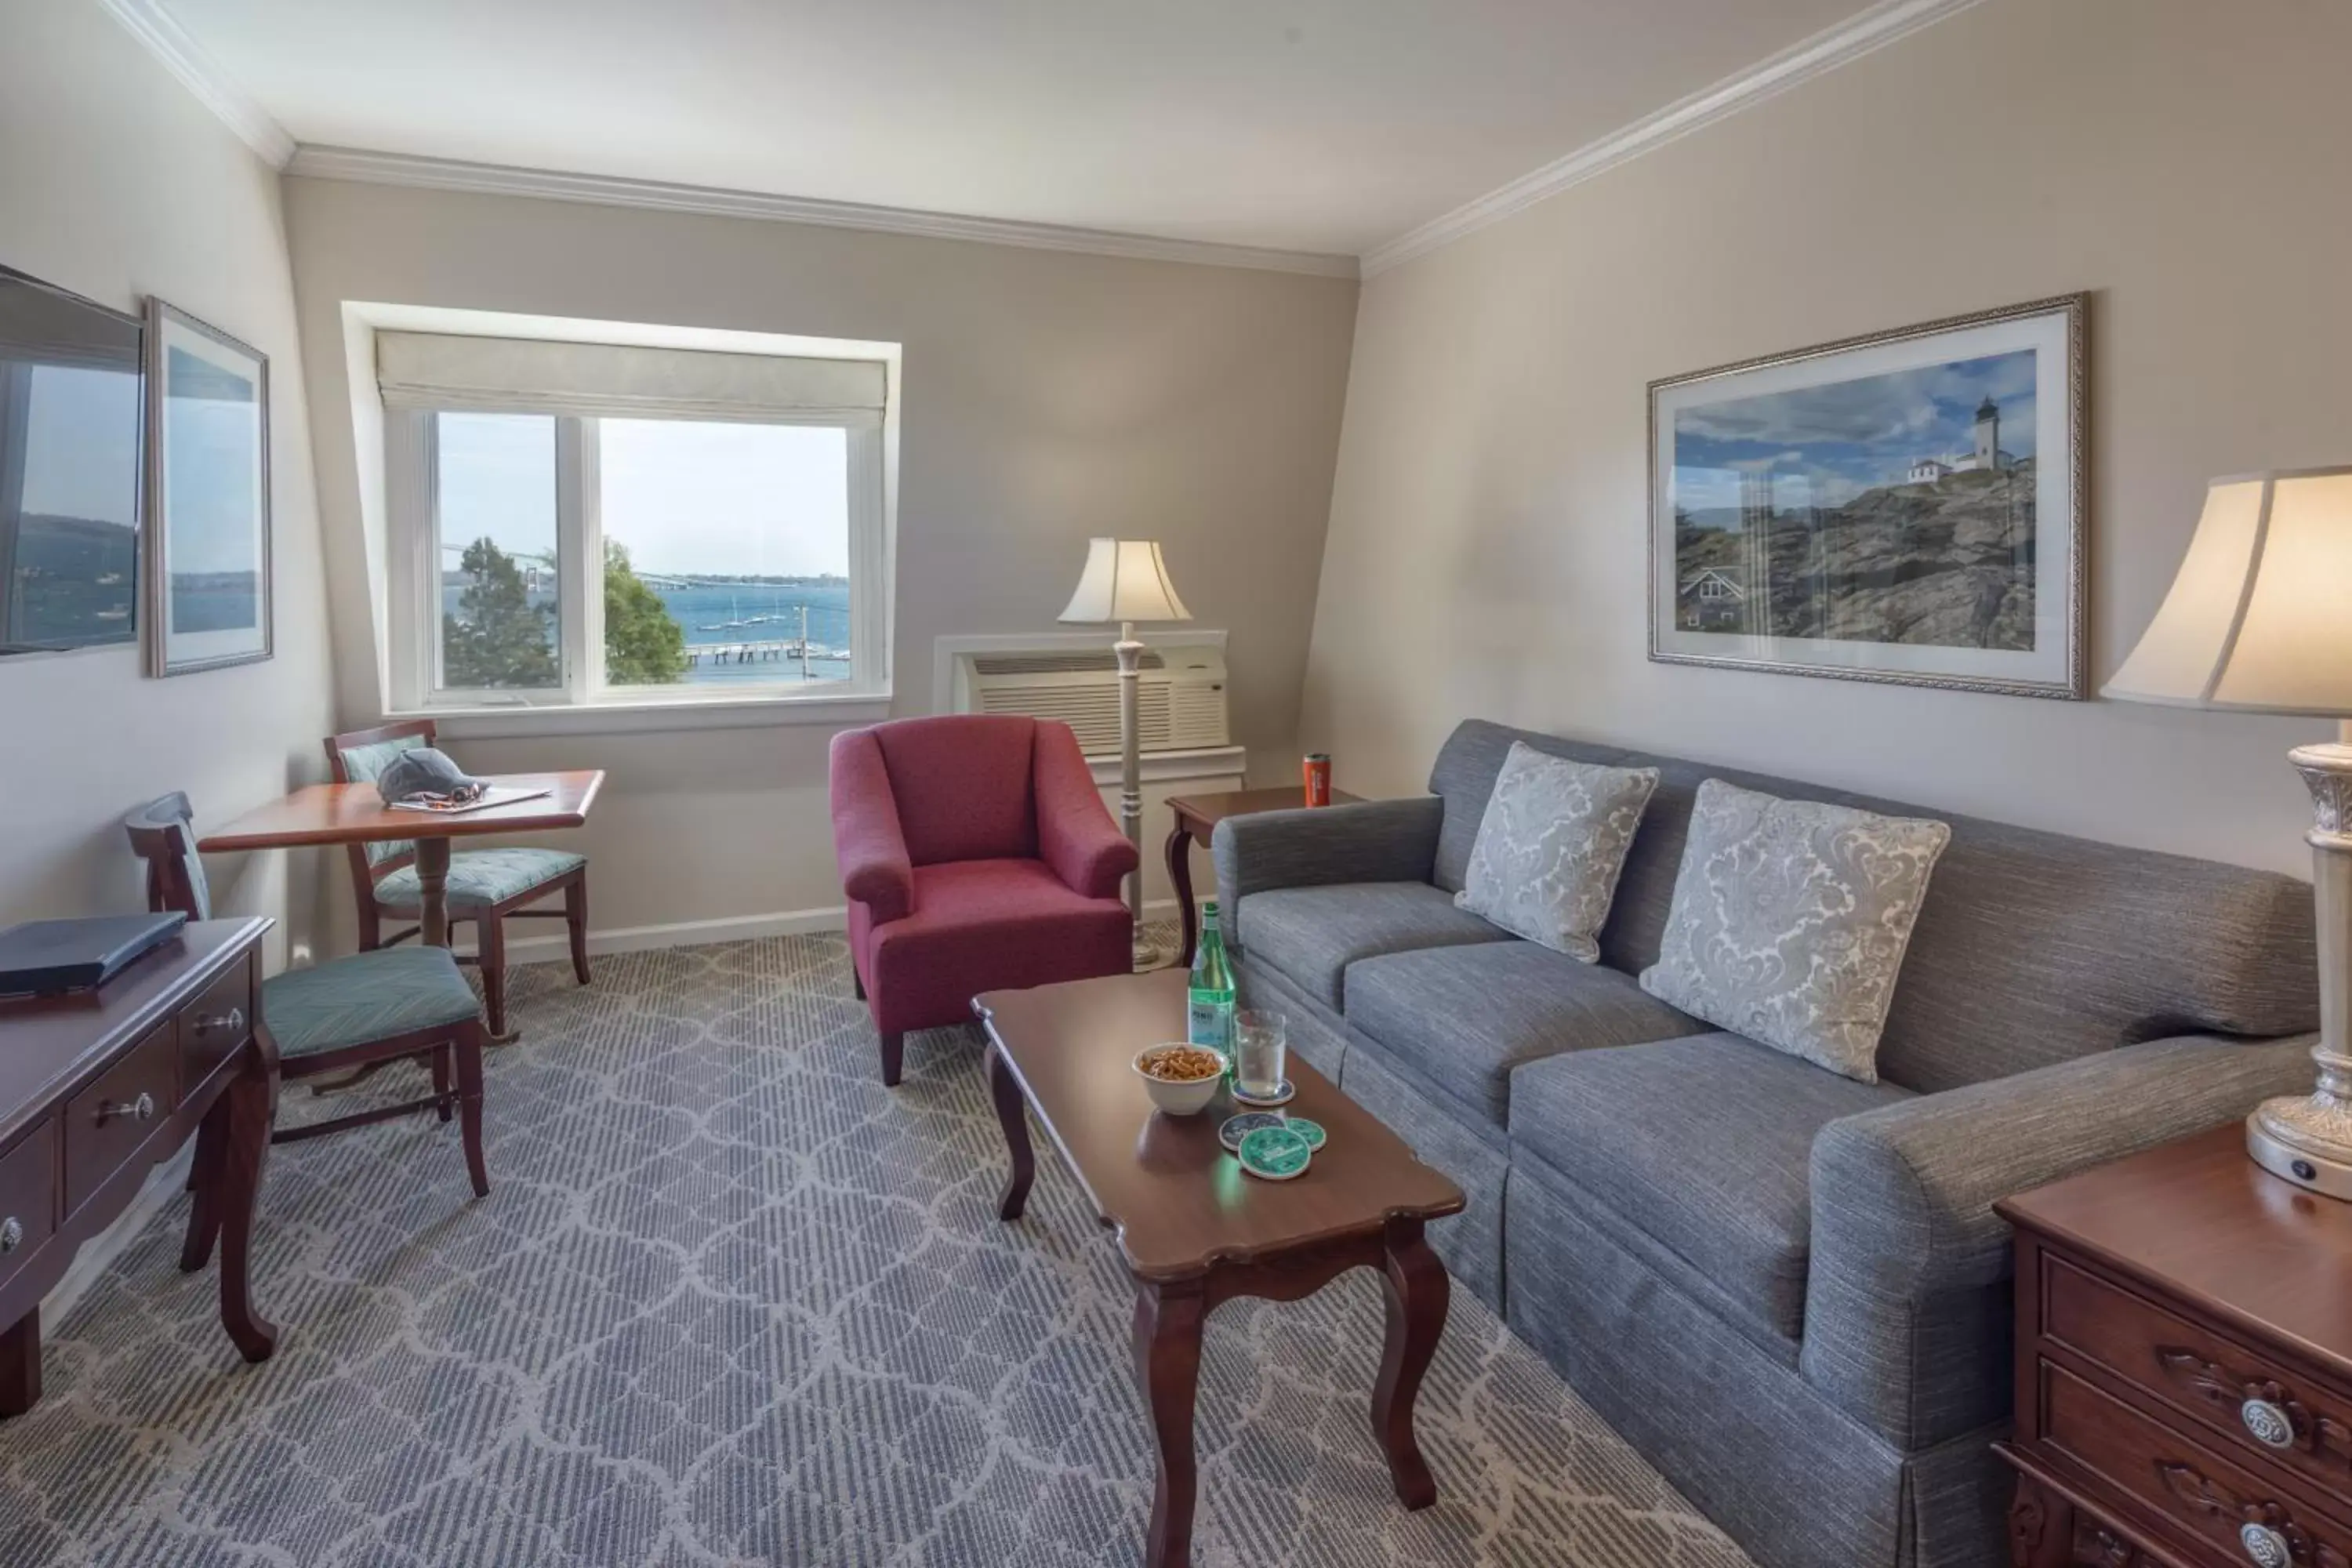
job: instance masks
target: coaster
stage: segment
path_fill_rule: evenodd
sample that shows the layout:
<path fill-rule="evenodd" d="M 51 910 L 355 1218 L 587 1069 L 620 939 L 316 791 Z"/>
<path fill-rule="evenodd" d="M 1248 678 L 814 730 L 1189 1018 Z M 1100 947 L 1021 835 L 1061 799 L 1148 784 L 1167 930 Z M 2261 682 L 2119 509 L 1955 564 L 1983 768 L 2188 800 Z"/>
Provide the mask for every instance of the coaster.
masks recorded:
<path fill-rule="evenodd" d="M 1292 1132 L 1307 1142 L 1311 1151 L 1318 1151 L 1324 1146 L 1328 1136 L 1325 1130 L 1319 1123 L 1302 1118 L 1288 1118 L 1284 1123 Z"/>
<path fill-rule="evenodd" d="M 1255 1130 L 1244 1138 L 1238 1155 L 1242 1167 L 1250 1173 L 1270 1181 L 1291 1180 L 1307 1170 L 1313 1153 L 1306 1141 L 1284 1127 L 1269 1127 Z"/>
<path fill-rule="evenodd" d="M 1246 1134 L 1261 1128 L 1285 1125 L 1284 1117 L 1266 1111 L 1245 1111 L 1226 1119 L 1219 1129 L 1219 1138 L 1229 1152 L 1238 1153 L 1242 1141 Z"/>
<path fill-rule="evenodd" d="M 1279 1083 L 1274 1094 L 1265 1097 L 1255 1096 L 1244 1092 L 1236 1082 L 1231 1089 L 1233 1098 L 1239 1103 L 1257 1107 L 1276 1107 L 1287 1103 L 1296 1094 L 1295 1085 L 1286 1077 Z"/>

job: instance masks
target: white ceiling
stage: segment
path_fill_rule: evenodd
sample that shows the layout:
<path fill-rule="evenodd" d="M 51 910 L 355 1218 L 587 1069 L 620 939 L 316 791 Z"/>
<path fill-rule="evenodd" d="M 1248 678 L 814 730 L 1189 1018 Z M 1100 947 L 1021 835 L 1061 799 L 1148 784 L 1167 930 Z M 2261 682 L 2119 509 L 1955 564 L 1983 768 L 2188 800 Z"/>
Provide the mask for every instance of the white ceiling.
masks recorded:
<path fill-rule="evenodd" d="M 162 8 L 298 142 L 1238 245 L 1349 255 L 1364 252 L 1847 18 L 1862 0 L 162 0 Z"/>

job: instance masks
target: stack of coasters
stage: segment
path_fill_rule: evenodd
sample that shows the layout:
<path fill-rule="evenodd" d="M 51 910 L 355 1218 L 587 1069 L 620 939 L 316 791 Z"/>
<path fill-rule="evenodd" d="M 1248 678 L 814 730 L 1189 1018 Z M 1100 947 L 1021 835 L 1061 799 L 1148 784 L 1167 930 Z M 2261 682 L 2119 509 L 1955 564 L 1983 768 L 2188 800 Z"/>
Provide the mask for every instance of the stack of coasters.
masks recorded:
<path fill-rule="evenodd" d="M 1314 1121 L 1253 1110 L 1230 1118 L 1220 1127 L 1220 1141 L 1238 1157 L 1244 1170 L 1265 1180 L 1280 1181 L 1293 1179 L 1307 1171 L 1314 1154 L 1328 1140 L 1324 1128 Z"/>

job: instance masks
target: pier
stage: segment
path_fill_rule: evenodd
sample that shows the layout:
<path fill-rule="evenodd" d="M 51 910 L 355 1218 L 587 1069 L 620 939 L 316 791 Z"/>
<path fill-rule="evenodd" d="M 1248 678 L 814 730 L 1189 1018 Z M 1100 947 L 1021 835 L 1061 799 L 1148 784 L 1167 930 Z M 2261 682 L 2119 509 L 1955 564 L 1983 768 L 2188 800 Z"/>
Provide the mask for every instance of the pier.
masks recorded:
<path fill-rule="evenodd" d="M 714 664 L 738 664 L 779 660 L 804 662 L 808 659 L 838 658 L 845 656 L 823 646 L 809 645 L 797 637 L 715 643 L 688 644 L 685 650 L 690 668 L 706 659 Z"/>

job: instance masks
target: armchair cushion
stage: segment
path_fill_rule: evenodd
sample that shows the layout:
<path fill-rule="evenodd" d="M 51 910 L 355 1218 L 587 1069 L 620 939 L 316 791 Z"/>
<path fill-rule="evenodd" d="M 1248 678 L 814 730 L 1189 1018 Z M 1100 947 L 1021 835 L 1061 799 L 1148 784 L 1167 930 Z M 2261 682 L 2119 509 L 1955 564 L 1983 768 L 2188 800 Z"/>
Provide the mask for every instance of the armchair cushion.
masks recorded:
<path fill-rule="evenodd" d="M 449 952 L 440 947 L 413 946 L 369 952 L 278 974 L 263 982 L 260 999 L 261 1016 L 283 1058 L 295 1058 L 372 1042 L 437 1026 L 458 1024 L 479 1016 L 479 1003 Z"/>
<path fill-rule="evenodd" d="M 1685 1038 L 1569 1053 L 1523 1066 L 1511 1075 L 1509 1124 L 1514 1149 L 1535 1155 L 1610 1211 L 1610 1218 L 1690 1266 L 1705 1302 L 1733 1327 L 1782 1357 L 1790 1354 L 1805 1318 L 1811 1234 L 1806 1158 L 1821 1128 L 1853 1113 L 1910 1100 L 1909 1090 L 1846 1079 L 1735 1034 L 1711 1033 Z"/>
<path fill-rule="evenodd" d="M 583 855 L 561 850 L 518 847 L 453 852 L 446 881 L 446 902 L 451 910 L 479 910 L 520 897 L 587 864 Z M 410 913 L 422 908 L 417 873 L 412 865 L 387 874 L 375 881 L 374 891 L 378 904 L 395 913 Z"/>
<path fill-rule="evenodd" d="M 1131 926 L 1126 907 L 1116 900 L 1089 898 L 1069 888 L 1040 859 L 963 860 L 914 868 L 912 912 L 889 923 L 877 923 L 857 908 L 852 910 L 851 944 L 865 959 L 863 970 L 878 1029 L 892 1032 L 970 1023 L 971 997 L 986 990 L 1024 987 L 1126 972 L 1131 965 Z"/>
<path fill-rule="evenodd" d="M 854 909 L 863 908 L 872 923 L 885 923 L 903 918 L 913 905 L 912 868 L 884 756 L 872 730 L 837 732 L 830 743 L 829 799 L 836 858 L 845 893 Z"/>
<path fill-rule="evenodd" d="M 1245 815 L 1223 819 L 1213 833 L 1212 850 L 1230 945 L 1241 946 L 1234 917 L 1244 898 L 1270 889 L 1350 883 L 1430 882 L 1444 805 L 1435 796 L 1425 796 Z"/>
<path fill-rule="evenodd" d="M 1140 858 L 1103 804 L 1091 772 L 1070 728 L 1061 722 L 1040 721 L 1035 727 L 1033 772 L 1038 853 L 1068 888 L 1092 899 L 1118 897 L 1124 878 L 1137 868 Z"/>
<path fill-rule="evenodd" d="M 2310 1087 L 2309 1038 L 2254 1045 L 2202 1036 L 2153 1041 L 1900 1102 L 1829 1123 L 1812 1145 L 1810 1179 L 1815 1254 L 1805 1321 L 1802 1365 L 1808 1379 L 1861 1418 L 1908 1447 L 1925 1445 L 1996 1418 L 2006 1409 L 2011 1232 L 1990 1205 L 2003 1196 L 2245 1114 L 2263 1098 Z"/>

